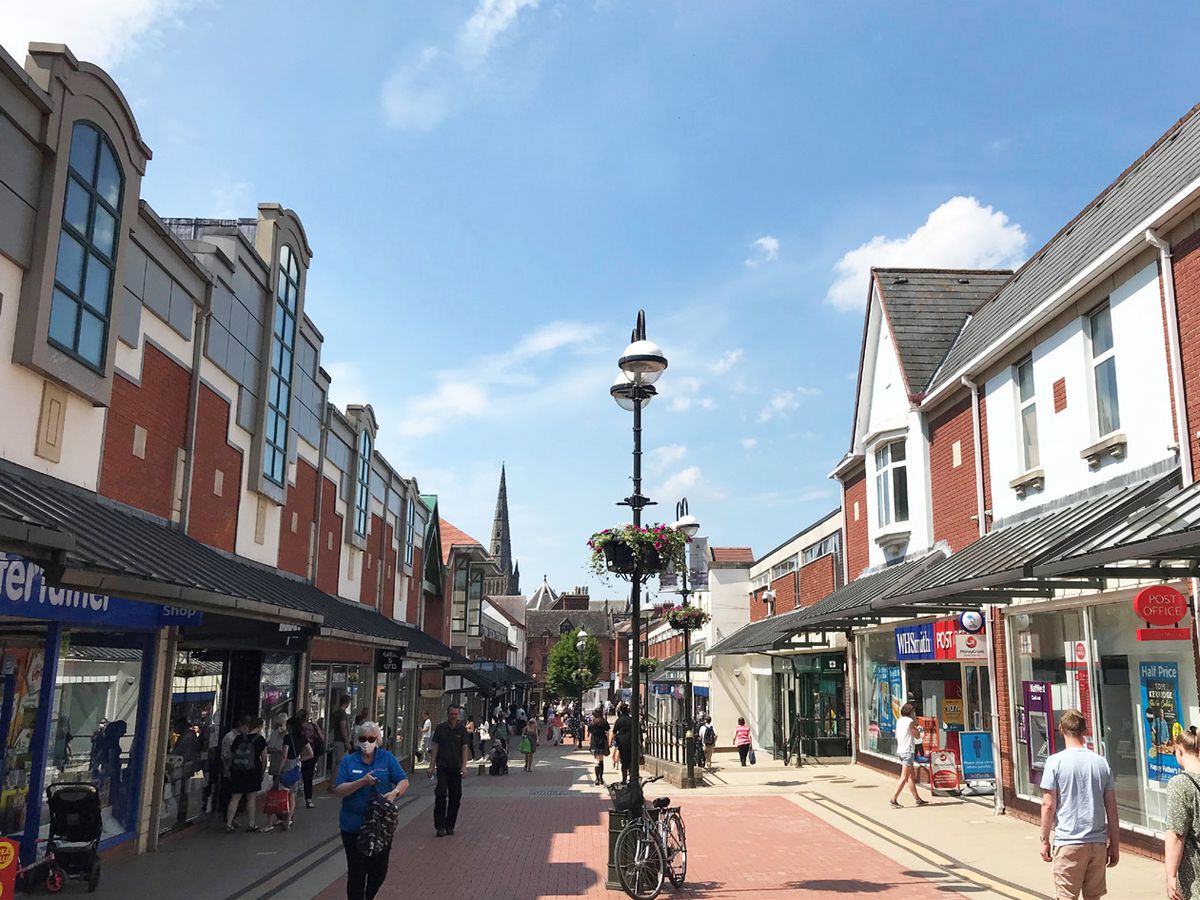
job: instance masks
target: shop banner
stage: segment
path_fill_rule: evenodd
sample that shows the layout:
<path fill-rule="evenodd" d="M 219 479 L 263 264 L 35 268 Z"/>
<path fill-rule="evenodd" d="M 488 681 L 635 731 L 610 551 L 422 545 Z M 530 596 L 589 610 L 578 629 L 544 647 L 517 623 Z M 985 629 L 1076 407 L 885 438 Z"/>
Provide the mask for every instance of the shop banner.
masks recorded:
<path fill-rule="evenodd" d="M 200 625 L 204 615 L 197 611 L 48 586 L 42 568 L 19 556 L 0 553 L 0 614 L 118 628 L 149 629 L 175 625 Z"/>
<path fill-rule="evenodd" d="M 957 791 L 959 787 L 959 779 L 957 759 L 953 750 L 945 749 L 939 749 L 930 754 L 929 772 L 931 789 L 937 791 Z"/>
<path fill-rule="evenodd" d="M 1181 706 L 1179 688 L 1178 664 L 1174 662 L 1141 662 L 1139 666 L 1145 742 L 1147 759 L 1147 776 L 1150 781 L 1165 782 L 1181 771 L 1174 754 L 1173 737 L 1182 731 L 1180 719 Z"/>
<path fill-rule="evenodd" d="M 895 631 L 895 636 L 897 659 L 904 662 L 913 661 L 934 660 L 936 656 L 934 637 L 934 623 L 924 623 L 918 625 L 899 627 Z"/>
<path fill-rule="evenodd" d="M 707 591 L 709 586 L 709 564 L 708 541 L 706 537 L 696 537 L 691 540 L 689 554 L 691 589 L 698 591 Z"/>
<path fill-rule="evenodd" d="M 982 634 L 968 633 L 958 633 L 955 637 L 955 647 L 957 659 L 962 660 L 987 660 L 987 653 L 986 636 Z"/>
<path fill-rule="evenodd" d="M 1031 785 L 1040 786 L 1046 760 L 1055 750 L 1053 706 L 1049 683 L 1034 681 L 1023 681 L 1022 688 L 1025 711 L 1025 730 L 1027 738 L 1028 770 Z"/>
<path fill-rule="evenodd" d="M 986 730 L 960 733 L 960 745 L 963 781 L 995 781 L 992 735 Z"/>
<path fill-rule="evenodd" d="M 894 733 L 895 723 L 899 716 L 900 697 L 901 693 L 899 666 L 876 664 L 872 676 L 872 695 L 869 716 L 870 721 L 877 725 L 880 733 L 889 736 Z"/>
<path fill-rule="evenodd" d="M 673 572 L 663 572 L 659 574 L 659 589 L 663 592 L 673 591 L 677 590 L 679 583 L 677 574 Z"/>

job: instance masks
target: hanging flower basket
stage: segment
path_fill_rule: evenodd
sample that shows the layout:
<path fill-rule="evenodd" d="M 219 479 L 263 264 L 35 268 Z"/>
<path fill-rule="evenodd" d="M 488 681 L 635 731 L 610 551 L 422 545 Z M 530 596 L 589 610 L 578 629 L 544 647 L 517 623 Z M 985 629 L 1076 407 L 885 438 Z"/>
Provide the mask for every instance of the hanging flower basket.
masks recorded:
<path fill-rule="evenodd" d="M 641 657 L 639 660 L 639 668 L 642 673 L 647 674 L 653 674 L 658 668 L 658 659 L 647 657 Z"/>
<path fill-rule="evenodd" d="M 594 533 L 587 543 L 591 551 L 590 568 L 598 576 L 609 572 L 630 577 L 636 572 L 641 579 L 664 572 L 682 572 L 684 567 L 686 546 L 690 539 L 685 535 L 665 525 L 643 527 L 626 524 Z"/>
<path fill-rule="evenodd" d="M 196 678 L 203 674 L 203 667 L 199 662 L 192 660 L 185 660 L 176 663 L 174 671 L 174 677 L 184 679 Z"/>
<path fill-rule="evenodd" d="M 677 605 L 669 609 L 666 616 L 669 624 L 675 629 L 683 631 L 691 631 L 703 627 L 710 619 L 710 615 L 701 608 L 694 606 L 681 606 Z"/>

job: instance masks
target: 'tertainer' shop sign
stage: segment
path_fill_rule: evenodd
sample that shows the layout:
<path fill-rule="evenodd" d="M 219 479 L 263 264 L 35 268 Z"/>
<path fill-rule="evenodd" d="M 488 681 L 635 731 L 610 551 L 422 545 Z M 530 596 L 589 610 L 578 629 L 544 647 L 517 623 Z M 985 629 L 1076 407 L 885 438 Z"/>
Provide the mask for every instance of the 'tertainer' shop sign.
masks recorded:
<path fill-rule="evenodd" d="M 1174 627 L 1187 616 L 1188 602 L 1184 595 L 1175 588 L 1165 585 L 1156 585 L 1140 590 L 1133 599 L 1133 607 L 1136 615 L 1151 627 L 1137 630 L 1136 637 L 1138 641 L 1190 640 L 1190 630 L 1186 627 Z"/>

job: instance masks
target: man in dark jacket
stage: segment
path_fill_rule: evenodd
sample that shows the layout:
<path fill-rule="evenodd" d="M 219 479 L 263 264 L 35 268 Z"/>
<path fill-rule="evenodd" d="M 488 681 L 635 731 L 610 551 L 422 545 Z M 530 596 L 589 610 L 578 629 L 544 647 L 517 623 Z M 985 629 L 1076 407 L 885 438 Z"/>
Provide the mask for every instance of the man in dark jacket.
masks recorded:
<path fill-rule="evenodd" d="M 436 833 L 438 837 L 453 835 L 461 802 L 462 780 L 467 771 L 470 737 L 461 723 L 461 715 L 458 707 L 450 705 L 447 709 L 447 721 L 438 725 L 432 736 L 431 746 L 430 775 L 436 771 L 437 778 L 434 811 Z"/>

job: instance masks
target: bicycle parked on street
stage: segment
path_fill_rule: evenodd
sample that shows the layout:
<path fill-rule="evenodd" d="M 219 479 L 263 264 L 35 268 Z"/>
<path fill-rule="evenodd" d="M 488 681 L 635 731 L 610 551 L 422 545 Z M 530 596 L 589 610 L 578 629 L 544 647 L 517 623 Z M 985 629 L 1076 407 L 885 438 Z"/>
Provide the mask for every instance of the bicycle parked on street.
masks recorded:
<path fill-rule="evenodd" d="M 687 851 L 684 825 L 679 807 L 672 807 L 668 797 L 657 798 L 647 807 L 642 787 L 661 779 L 662 775 L 641 780 L 637 788 L 619 782 L 608 785 L 616 810 L 630 812 L 631 817 L 617 837 L 614 852 L 615 865 L 621 885 L 627 895 L 638 900 L 652 900 L 660 893 L 665 880 L 669 879 L 674 888 L 681 887 L 686 876 Z"/>

